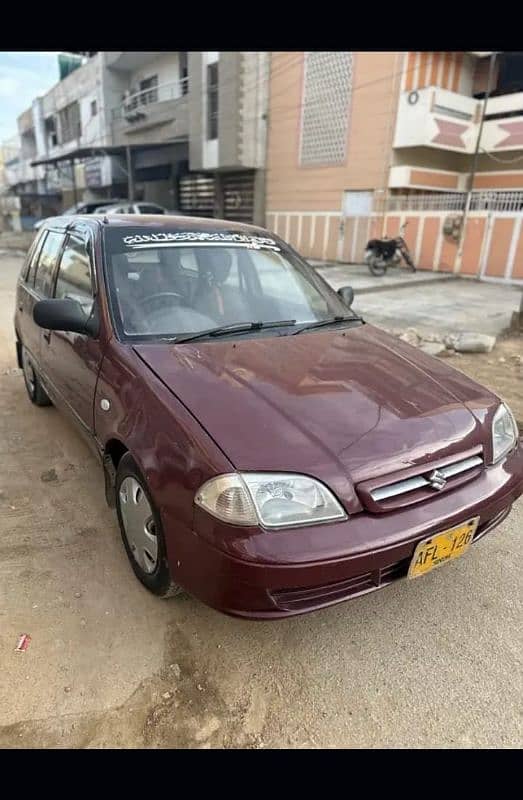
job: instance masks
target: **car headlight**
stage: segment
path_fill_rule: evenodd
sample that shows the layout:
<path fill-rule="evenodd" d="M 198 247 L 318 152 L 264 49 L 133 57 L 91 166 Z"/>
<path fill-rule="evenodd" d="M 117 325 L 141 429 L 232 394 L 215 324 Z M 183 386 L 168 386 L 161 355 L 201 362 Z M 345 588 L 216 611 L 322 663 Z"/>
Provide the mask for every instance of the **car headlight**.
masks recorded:
<path fill-rule="evenodd" d="M 329 490 L 317 480 L 303 475 L 287 473 L 233 473 L 212 478 L 200 487 L 195 498 L 195 503 L 217 518 L 234 525 L 261 525 L 268 528 L 279 528 L 346 519 L 347 515 L 338 501 Z"/>
<path fill-rule="evenodd" d="M 518 437 L 518 428 L 514 417 L 507 405 L 501 404 L 495 413 L 492 424 L 492 458 L 493 464 L 502 458 L 513 448 L 517 441 Z"/>

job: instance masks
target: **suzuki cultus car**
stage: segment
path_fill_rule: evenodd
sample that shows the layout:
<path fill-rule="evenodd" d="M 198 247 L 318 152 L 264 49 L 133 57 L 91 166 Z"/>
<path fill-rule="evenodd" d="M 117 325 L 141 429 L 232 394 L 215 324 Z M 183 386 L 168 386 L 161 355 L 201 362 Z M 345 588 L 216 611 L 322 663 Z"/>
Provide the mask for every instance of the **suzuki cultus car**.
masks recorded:
<path fill-rule="evenodd" d="M 451 367 L 368 324 L 351 310 L 352 292 L 349 287 L 336 292 L 285 242 L 263 228 L 186 216 L 91 216 L 47 219 L 35 241 L 18 281 L 15 322 L 17 354 L 31 401 L 38 405 L 54 404 L 72 417 L 99 457 L 104 469 L 107 501 L 116 508 L 124 548 L 137 578 L 160 597 L 185 590 L 222 612 L 256 618 L 272 618 L 311 611 L 369 592 L 406 577 L 417 579 L 461 556 L 504 519 L 523 490 L 523 453 L 512 412 L 498 396 Z"/>

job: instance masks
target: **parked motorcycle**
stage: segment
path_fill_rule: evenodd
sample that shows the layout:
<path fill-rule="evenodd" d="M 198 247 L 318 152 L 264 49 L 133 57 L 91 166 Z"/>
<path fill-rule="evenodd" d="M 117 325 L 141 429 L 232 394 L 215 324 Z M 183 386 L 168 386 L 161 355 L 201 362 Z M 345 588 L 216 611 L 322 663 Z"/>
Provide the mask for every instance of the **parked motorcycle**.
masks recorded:
<path fill-rule="evenodd" d="M 409 249 L 403 235 L 407 222 L 400 229 L 400 235 L 396 238 L 373 239 L 368 242 L 365 250 L 364 259 L 367 264 L 372 275 L 377 276 L 383 276 L 389 267 L 398 267 L 403 259 L 408 270 L 412 272 L 416 271 Z"/>

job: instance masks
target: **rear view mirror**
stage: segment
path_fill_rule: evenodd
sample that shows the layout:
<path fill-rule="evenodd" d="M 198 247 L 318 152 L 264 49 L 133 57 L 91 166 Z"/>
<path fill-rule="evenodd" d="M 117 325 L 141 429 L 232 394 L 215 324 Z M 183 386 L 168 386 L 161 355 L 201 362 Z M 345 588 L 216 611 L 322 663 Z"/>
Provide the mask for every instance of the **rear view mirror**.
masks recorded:
<path fill-rule="evenodd" d="M 92 335 L 96 332 L 92 329 L 93 318 L 86 316 L 81 306 L 76 300 L 70 299 L 50 299 L 46 300 L 42 300 L 36 303 L 33 310 L 33 318 L 37 325 L 47 330 L 52 330 L 74 332 L 86 335 Z"/>
<path fill-rule="evenodd" d="M 337 292 L 342 301 L 346 306 L 350 308 L 352 304 L 354 297 L 354 292 L 352 286 L 345 286 L 337 290 Z"/>

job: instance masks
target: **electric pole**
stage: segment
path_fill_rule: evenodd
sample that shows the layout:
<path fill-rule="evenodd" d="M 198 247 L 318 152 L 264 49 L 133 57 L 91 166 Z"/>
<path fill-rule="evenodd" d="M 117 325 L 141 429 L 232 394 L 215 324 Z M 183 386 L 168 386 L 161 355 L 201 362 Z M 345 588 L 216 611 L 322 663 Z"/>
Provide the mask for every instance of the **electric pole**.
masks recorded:
<path fill-rule="evenodd" d="M 486 91 L 484 97 L 475 149 L 470 173 L 468 178 L 467 193 L 460 234 L 457 258 L 457 271 L 459 271 L 461 264 L 466 223 L 470 209 L 472 194 L 481 144 L 481 140 L 488 100 L 492 89 L 492 80 L 497 56 L 498 52 L 491 52 L 490 59 Z"/>

